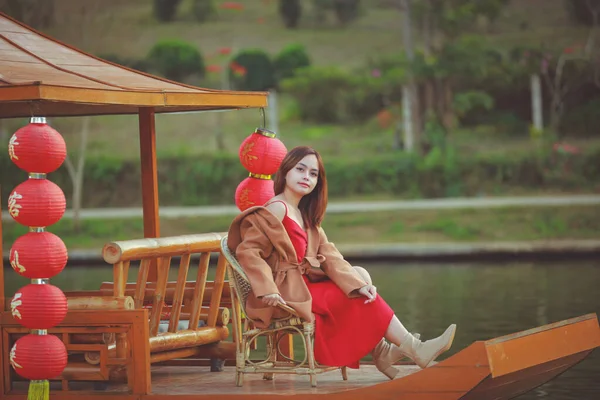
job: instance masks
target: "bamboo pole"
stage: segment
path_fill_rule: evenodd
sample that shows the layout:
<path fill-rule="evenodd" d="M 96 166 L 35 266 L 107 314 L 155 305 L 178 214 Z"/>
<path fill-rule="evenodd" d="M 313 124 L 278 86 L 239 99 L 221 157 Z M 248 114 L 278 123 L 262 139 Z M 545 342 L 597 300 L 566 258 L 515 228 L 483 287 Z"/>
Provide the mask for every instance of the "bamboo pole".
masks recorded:
<path fill-rule="evenodd" d="M 210 253 L 202 253 L 199 263 L 198 271 L 192 299 L 192 310 L 188 328 L 191 329 L 196 329 L 200 318 L 201 310 L 205 292 L 210 258 Z"/>
<path fill-rule="evenodd" d="M 147 258 L 155 258 L 169 256 L 176 256 L 191 253 L 216 252 L 220 252 L 220 241 L 224 233 L 204 233 L 202 234 L 195 234 L 161 238 L 149 238 L 110 242 L 103 247 L 102 254 L 105 261 L 110 264 L 115 264 L 120 261 L 139 260 Z"/>
<path fill-rule="evenodd" d="M 224 326 L 220 327 L 208 327 L 198 328 L 198 330 L 188 330 L 171 333 L 170 332 L 149 338 L 150 348 L 151 352 L 156 352 L 165 351 L 213 343 L 226 339 L 229 334 L 228 328 Z"/>
<path fill-rule="evenodd" d="M 175 332 L 179 323 L 181 310 L 182 306 L 185 287 L 187 276 L 189 269 L 190 258 L 190 254 L 186 254 L 181 257 L 180 263 L 175 291 L 173 300 L 172 304 L 171 313 L 168 330 L 170 332 Z"/>
<path fill-rule="evenodd" d="M 150 268 L 150 259 L 145 259 L 141 261 L 136 284 L 134 290 L 134 295 L 133 293 L 136 308 L 140 308 L 143 307 L 146 290 L 148 276 Z M 124 289 L 126 294 L 128 284 L 126 283 Z M 114 286 L 114 282 L 112 285 Z"/>
<path fill-rule="evenodd" d="M 124 309 L 129 310 L 134 309 L 134 303 L 133 298 L 129 296 L 123 297 L 101 296 L 96 296 L 92 297 L 67 297 L 68 310 L 88 310 L 97 309 L 95 310 Z"/>
<path fill-rule="evenodd" d="M 124 295 L 134 297 L 136 304 L 136 308 L 140 308 L 145 304 L 153 300 L 156 287 L 155 283 L 149 283 L 142 288 L 134 283 L 128 283 L 126 287 Z M 196 281 L 186 281 L 183 299 L 185 304 L 195 298 L 195 293 L 194 289 L 197 283 Z M 202 301 L 203 305 L 209 303 L 212 297 L 214 284 L 214 281 L 207 281 L 203 292 Z M 176 282 L 168 282 L 165 294 L 165 303 L 172 303 L 175 295 Z M 103 282 L 100 287 L 98 293 L 103 296 L 112 296 L 114 285 L 112 282 Z M 231 290 L 229 285 L 225 285 L 222 292 L 221 305 L 223 306 L 231 304 Z"/>
<path fill-rule="evenodd" d="M 235 343 L 231 342 L 221 342 L 213 344 L 162 352 L 151 354 L 151 363 L 155 363 L 167 361 L 175 359 L 190 358 L 209 359 L 234 360 L 236 352 Z"/>
<path fill-rule="evenodd" d="M 3 243 L 2 220 L 2 209 L 0 204 L 0 255 L 2 256 L 0 262 L 0 311 L 3 311 L 5 308 L 5 295 L 4 278 L 3 249 Z M 1 186 L 0 191 L 1 193 Z"/>
<path fill-rule="evenodd" d="M 158 260 L 157 275 L 157 281 L 155 295 L 154 294 L 150 318 L 150 336 L 156 336 L 158 333 L 162 310 L 165 303 L 164 293 L 165 294 L 169 271 L 171 257 L 162 257 Z"/>
<path fill-rule="evenodd" d="M 70 342 L 73 344 L 109 344 L 114 343 L 115 339 L 115 333 L 91 333 L 87 334 L 70 334 Z"/>

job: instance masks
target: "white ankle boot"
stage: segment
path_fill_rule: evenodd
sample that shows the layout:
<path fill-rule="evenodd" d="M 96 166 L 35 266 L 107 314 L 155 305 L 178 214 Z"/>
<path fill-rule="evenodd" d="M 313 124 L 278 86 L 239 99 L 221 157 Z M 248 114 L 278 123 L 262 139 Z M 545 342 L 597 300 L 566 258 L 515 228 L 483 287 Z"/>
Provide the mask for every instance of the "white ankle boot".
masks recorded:
<path fill-rule="evenodd" d="M 456 324 L 451 324 L 442 335 L 436 338 L 422 342 L 411 335 L 398 347 L 400 351 L 415 362 L 420 368 L 425 368 L 442 353 L 446 351 L 451 347 L 456 331 Z"/>
<path fill-rule="evenodd" d="M 392 365 L 406 356 L 400 349 L 398 346 L 389 343 L 384 339 L 382 339 L 377 345 L 372 352 L 373 361 L 377 369 L 390 379 L 393 379 L 398 374 L 399 370 Z M 421 337 L 419 333 L 416 333 L 412 336 L 417 340 Z"/>

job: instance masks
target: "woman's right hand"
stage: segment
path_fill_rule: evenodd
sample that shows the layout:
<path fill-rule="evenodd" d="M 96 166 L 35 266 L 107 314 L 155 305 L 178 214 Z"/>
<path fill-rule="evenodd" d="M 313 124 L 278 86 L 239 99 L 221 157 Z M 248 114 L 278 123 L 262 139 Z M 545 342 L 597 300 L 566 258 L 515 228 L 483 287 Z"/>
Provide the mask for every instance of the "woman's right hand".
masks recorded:
<path fill-rule="evenodd" d="M 283 299 L 279 294 L 275 293 L 276 294 L 271 294 L 263 296 L 261 298 L 263 303 L 269 306 L 277 306 L 278 303 L 281 303 L 285 305 L 286 303 Z"/>

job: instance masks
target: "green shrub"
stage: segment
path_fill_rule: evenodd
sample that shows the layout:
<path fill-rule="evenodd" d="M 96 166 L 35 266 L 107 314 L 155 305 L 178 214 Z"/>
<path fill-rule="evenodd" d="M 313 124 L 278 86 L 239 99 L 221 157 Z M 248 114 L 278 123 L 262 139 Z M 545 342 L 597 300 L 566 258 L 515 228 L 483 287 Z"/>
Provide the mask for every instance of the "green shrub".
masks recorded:
<path fill-rule="evenodd" d="M 173 20 L 177 12 L 177 9 L 181 1 L 182 0 L 154 0 L 153 5 L 153 10 L 155 18 L 159 21 L 164 22 L 169 22 Z"/>
<path fill-rule="evenodd" d="M 499 194 L 506 190 L 540 188 L 547 190 L 590 190 L 600 185 L 600 148 L 588 149 L 576 158 L 567 173 L 555 165 L 549 152 L 545 154 L 538 161 L 527 152 L 504 155 L 495 154 L 482 156 L 459 153 L 451 149 L 443 150 L 437 146 L 424 159 L 414 154 L 394 152 L 365 157 L 355 153 L 344 156 L 327 156 L 324 160 L 327 172 L 330 198 L 335 199 L 351 196 L 385 194 L 400 198 L 462 196 L 474 196 L 483 193 Z M 161 206 L 189 205 L 233 204 L 235 189 L 247 175 L 236 154 L 217 153 L 164 158 L 159 159 L 158 189 Z M 102 157 L 86 159 L 83 208 L 104 207 L 128 207 L 141 205 L 140 161 Z M 19 184 L 27 179 L 27 174 L 15 166 L 10 160 L 7 152 L 0 152 L 0 179 L 2 202 L 6 204 L 9 193 Z M 59 170 L 48 175 L 48 179 L 56 183 L 65 193 L 67 201 L 71 202 L 72 186 L 66 169 L 63 165 Z"/>
<path fill-rule="evenodd" d="M 361 77 L 353 79 L 353 89 L 344 97 L 344 107 L 347 112 L 348 117 L 350 121 L 359 122 L 364 122 L 373 117 L 384 108 L 386 103 L 384 99 L 385 95 L 386 86 L 382 79 L 370 77 Z"/>
<path fill-rule="evenodd" d="M 300 44 L 290 44 L 282 49 L 280 53 L 275 58 L 273 63 L 278 81 L 288 78 L 293 77 L 297 69 L 310 66 L 311 62 L 304 46 Z"/>
<path fill-rule="evenodd" d="M 292 29 L 297 27 L 302 14 L 302 8 L 299 0 L 279 0 L 279 13 L 283 21 L 286 28 Z"/>
<path fill-rule="evenodd" d="M 196 74 L 204 77 L 205 69 L 204 61 L 201 54 L 195 46 L 189 43 L 178 40 L 164 40 L 156 43 L 151 49 L 148 55 L 147 59 L 152 69 L 161 75 L 169 79 L 177 81 L 183 81 L 188 75 Z"/>
<path fill-rule="evenodd" d="M 336 67 L 308 67 L 297 70 L 295 77 L 284 80 L 280 85 L 283 91 L 288 92 L 299 104 L 301 119 L 321 123 L 331 123 L 340 122 L 346 119 L 346 114 L 344 98 L 350 93 L 353 85 L 351 76 L 348 72 Z"/>
<path fill-rule="evenodd" d="M 240 90 L 259 91 L 267 90 L 275 87 L 275 72 L 273 64 L 269 56 L 265 51 L 258 49 L 250 49 L 242 51 L 235 56 L 231 62 L 229 71 L 231 81 L 236 89 Z M 241 68 L 243 73 L 235 72 Z"/>
<path fill-rule="evenodd" d="M 565 0 L 565 6 L 569 15 L 572 19 L 578 23 L 588 25 L 593 25 L 594 22 L 592 10 L 590 10 L 590 6 L 594 11 L 600 11 L 600 8 L 598 2 L 593 0 L 592 1 L 586 0 Z M 590 5 L 588 8 L 588 4 Z"/>
<path fill-rule="evenodd" d="M 345 25 L 354 20 L 358 18 L 360 9 L 360 0 L 333 0 L 333 7 L 336 16 L 338 20 L 341 25 Z"/>
<path fill-rule="evenodd" d="M 600 99 L 596 98 L 576 107 L 566 110 L 564 116 L 561 121 L 560 131 L 564 133 L 566 137 L 581 136 L 588 136 L 596 134 L 598 126 L 600 126 L 600 113 L 597 112 L 600 108 Z"/>
<path fill-rule="evenodd" d="M 338 21 L 341 25 L 345 25 L 354 20 L 360 15 L 360 0 L 313 0 L 313 6 L 316 16 L 318 22 L 322 22 L 326 19 L 326 15 L 329 11 L 333 11 Z"/>
<path fill-rule="evenodd" d="M 204 22 L 210 18 L 216 11 L 215 7 L 212 0 L 193 0 L 192 7 L 192 13 L 197 21 Z"/>

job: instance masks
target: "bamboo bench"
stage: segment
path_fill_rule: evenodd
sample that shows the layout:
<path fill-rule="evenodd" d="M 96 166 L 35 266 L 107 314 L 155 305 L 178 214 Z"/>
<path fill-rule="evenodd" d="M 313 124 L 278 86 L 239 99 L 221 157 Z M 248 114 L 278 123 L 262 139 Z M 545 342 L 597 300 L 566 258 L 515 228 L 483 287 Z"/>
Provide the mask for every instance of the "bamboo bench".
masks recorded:
<path fill-rule="evenodd" d="M 235 342 L 225 342 L 229 335 L 228 325 L 230 317 L 231 294 L 225 279 L 227 262 L 220 250 L 221 233 L 211 233 L 151 239 L 130 240 L 107 243 L 102 250 L 106 262 L 113 265 L 113 282 L 100 282 L 98 290 L 66 292 L 69 310 L 65 321 L 47 332 L 59 336 L 67 347 L 69 358 L 67 368 L 57 380 L 62 381 L 62 390 L 73 390 L 72 381 L 127 382 L 131 394 L 146 394 L 150 392 L 150 369 L 152 363 L 177 363 L 179 359 L 193 359 L 184 361 L 185 365 L 209 365 L 209 361 L 222 360 L 235 359 Z M 5 355 L 16 340 L 28 332 L 13 319 L 7 299 L 4 310 L 0 310 L 0 329 L 8 340 L 0 342 Z M 22 381 L 10 368 L 4 379 L 0 379 L 0 396 L 13 392 L 15 383 Z M 173 257 L 179 257 L 176 281 L 168 281 Z M 207 281 L 212 254 L 218 254 L 213 281 Z M 198 260 L 198 273 L 187 281 L 191 259 Z M 155 280 L 147 281 L 152 268 L 156 268 Z M 129 282 L 130 269 L 139 269 Z M 8 360 L 0 360 L 0 366 L 7 365 Z M 165 332 L 158 332 L 162 324 Z"/>
<path fill-rule="evenodd" d="M 229 336 L 229 309 L 223 306 L 225 298 L 230 302 L 229 289 L 225 290 L 226 259 L 220 253 L 220 234 L 210 233 L 151 239 L 130 240 L 107 243 L 103 249 L 103 257 L 106 262 L 113 265 L 113 274 L 114 282 L 105 282 L 100 285 L 99 293 L 118 298 L 132 296 L 135 309 L 149 309 L 149 343 L 152 363 L 188 357 L 235 358 L 235 344 L 208 347 L 202 350 L 202 345 L 219 344 Z M 199 254 L 198 271 L 194 281 L 187 281 L 191 258 L 194 254 Z M 216 266 L 214 281 L 209 283 L 207 279 L 208 275 L 211 253 L 219 253 Z M 169 282 L 169 274 L 172 257 L 180 257 L 176 281 Z M 135 264 L 140 265 L 134 282 L 128 282 L 129 268 Z M 156 282 L 148 282 L 150 268 L 156 268 Z M 114 346 L 119 347 L 119 336 Z M 165 332 L 159 332 L 162 324 Z M 182 320 L 186 320 L 188 324 L 181 324 Z"/>

